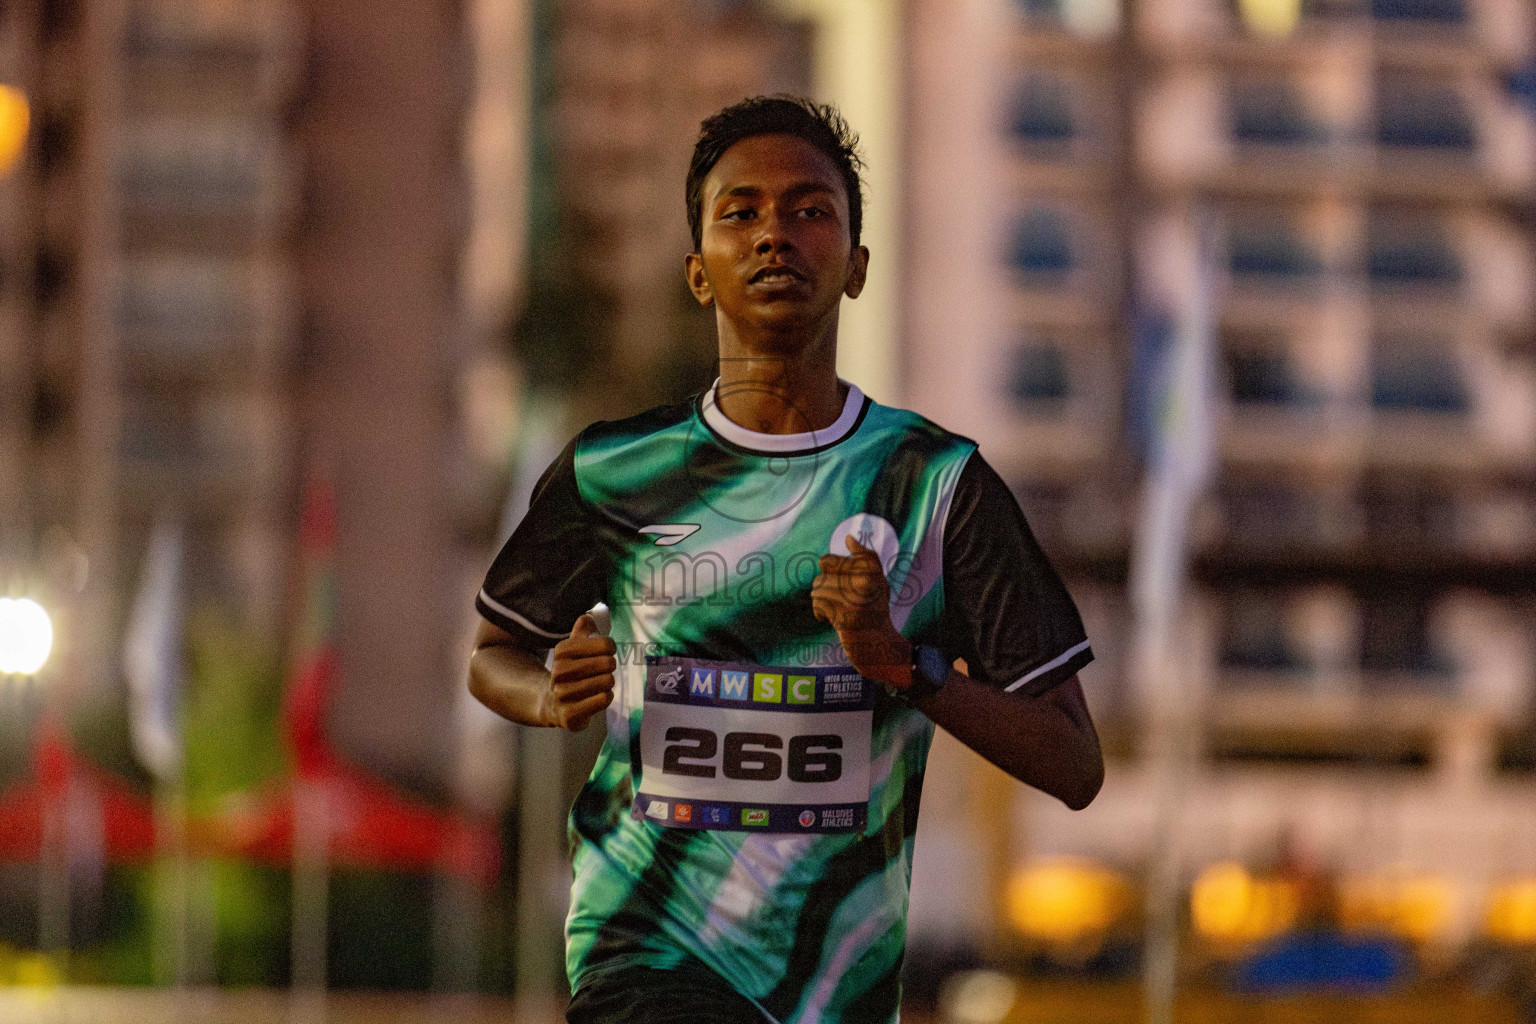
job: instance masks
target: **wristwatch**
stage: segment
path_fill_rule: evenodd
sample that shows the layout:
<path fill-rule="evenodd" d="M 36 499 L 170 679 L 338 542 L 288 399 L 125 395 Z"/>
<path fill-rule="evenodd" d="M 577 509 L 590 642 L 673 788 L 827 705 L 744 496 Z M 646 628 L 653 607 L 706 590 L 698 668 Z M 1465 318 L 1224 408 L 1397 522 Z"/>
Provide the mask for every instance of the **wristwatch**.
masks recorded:
<path fill-rule="evenodd" d="M 937 694 L 946 684 L 951 668 L 951 661 L 941 649 L 926 645 L 914 645 L 912 649 L 911 684 L 901 695 L 910 703 L 924 700 Z"/>

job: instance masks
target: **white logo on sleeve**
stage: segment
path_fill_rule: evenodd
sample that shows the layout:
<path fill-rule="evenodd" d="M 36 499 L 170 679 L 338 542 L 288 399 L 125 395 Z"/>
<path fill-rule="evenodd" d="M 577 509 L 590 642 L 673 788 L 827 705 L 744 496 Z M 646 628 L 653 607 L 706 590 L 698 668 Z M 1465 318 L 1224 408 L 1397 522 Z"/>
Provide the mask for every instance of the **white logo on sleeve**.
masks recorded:
<path fill-rule="evenodd" d="M 845 541 L 846 536 L 852 535 L 855 541 L 878 554 L 884 572 L 889 576 L 900 552 L 900 540 L 892 524 L 881 516 L 868 513 L 858 513 L 843 521 L 833 530 L 828 550 L 833 554 L 845 556 L 850 553 Z"/>
<path fill-rule="evenodd" d="M 654 524 L 639 528 L 638 533 L 644 535 L 655 535 L 654 543 L 658 546 L 669 546 L 674 545 L 696 532 L 702 527 L 698 524 Z"/>

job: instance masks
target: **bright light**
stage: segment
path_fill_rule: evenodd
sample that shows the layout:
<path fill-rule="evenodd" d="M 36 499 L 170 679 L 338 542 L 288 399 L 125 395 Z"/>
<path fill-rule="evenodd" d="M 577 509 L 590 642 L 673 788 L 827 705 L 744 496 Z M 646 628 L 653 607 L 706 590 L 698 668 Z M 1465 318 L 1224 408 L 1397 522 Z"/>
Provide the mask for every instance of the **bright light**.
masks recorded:
<path fill-rule="evenodd" d="M 40 670 L 49 657 L 53 641 L 52 623 L 46 611 L 32 599 L 0 598 L 0 674 L 14 674 L 31 675 Z"/>
<path fill-rule="evenodd" d="M 1490 936 L 1502 942 L 1524 945 L 1536 943 L 1536 880 L 1527 879 L 1507 883 L 1495 888 L 1490 895 L 1485 926 Z"/>
<path fill-rule="evenodd" d="M 1239 0 L 1239 12 L 1244 23 L 1248 29 L 1258 35 L 1282 38 L 1294 31 L 1301 17 L 1301 0 Z"/>
<path fill-rule="evenodd" d="M 976 969 L 947 979 L 938 998 L 945 1018 L 958 1024 L 998 1024 L 1005 1019 L 1012 1009 L 1018 994 L 1018 985 L 1012 978 L 994 971 Z"/>
<path fill-rule="evenodd" d="M 1339 886 L 1339 922 L 1348 931 L 1384 931 L 1417 942 L 1431 942 L 1443 937 L 1451 925 L 1456 894 L 1453 884 L 1446 878 L 1403 871 L 1389 871 L 1382 874 L 1344 879 Z"/>
<path fill-rule="evenodd" d="M 1006 899 L 1010 923 L 1024 935 L 1047 942 L 1072 943 L 1102 935 L 1114 921 L 1125 904 L 1127 884 L 1112 871 L 1072 857 L 1037 861 L 1021 869 L 1009 880 Z"/>
<path fill-rule="evenodd" d="M 20 90 L 12 86 L 0 85 L 0 174 L 9 171 L 23 153 L 28 135 L 30 120 L 30 108 L 26 95 Z"/>
<path fill-rule="evenodd" d="M 1300 908 L 1299 896 L 1295 884 L 1282 879 L 1254 877 L 1242 865 L 1232 862 L 1220 862 L 1205 869 L 1196 880 L 1191 892 L 1191 911 L 1194 928 L 1204 938 L 1218 942 L 1245 943 L 1263 940 L 1287 931 L 1295 924 Z"/>

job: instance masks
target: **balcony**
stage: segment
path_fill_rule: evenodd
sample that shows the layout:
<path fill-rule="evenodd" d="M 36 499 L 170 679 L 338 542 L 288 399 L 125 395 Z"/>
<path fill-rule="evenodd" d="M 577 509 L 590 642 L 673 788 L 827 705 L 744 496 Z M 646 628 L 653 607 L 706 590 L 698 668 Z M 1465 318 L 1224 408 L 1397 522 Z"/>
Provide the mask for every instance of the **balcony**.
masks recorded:
<path fill-rule="evenodd" d="M 1245 678 L 1244 674 L 1263 673 L 1273 679 L 1278 678 L 1299 683 L 1307 681 L 1315 668 L 1288 624 L 1285 603 L 1278 594 L 1264 592 L 1240 591 L 1227 595 L 1218 654 L 1219 665 L 1230 673 L 1229 678 L 1236 680 Z"/>
<path fill-rule="evenodd" d="M 206 221 L 258 223 L 276 209 L 284 183 L 282 163 L 276 137 L 261 125 L 238 120 L 207 123 L 190 120 L 171 120 L 141 126 L 128 133 L 118 174 L 125 215 L 162 221 Z"/>
<path fill-rule="evenodd" d="M 1398 590 L 1360 595 L 1359 665 L 1367 693 L 1384 693 L 1422 688 L 1445 692 L 1457 690 L 1458 676 L 1454 662 L 1440 646 L 1430 627 L 1430 595 Z"/>
<path fill-rule="evenodd" d="M 1047 207 L 1035 207 L 1023 216 L 1014 234 L 1009 260 L 1015 270 L 1030 278 L 1064 276 L 1078 264 L 1077 244 L 1066 214 L 1062 211 Z"/>
<path fill-rule="evenodd" d="M 1288 81 L 1281 79 L 1232 82 L 1228 91 L 1228 111 L 1230 136 L 1239 144 L 1278 146 L 1311 146 L 1326 142 L 1329 134 L 1324 125 L 1313 116 L 1299 91 Z"/>
<path fill-rule="evenodd" d="M 1008 386 L 1009 396 L 1017 407 L 1030 411 L 1059 409 L 1071 395 L 1072 391 L 1066 358 L 1058 345 L 1048 342 L 1031 341 L 1015 351 Z"/>
<path fill-rule="evenodd" d="M 1478 133 L 1474 118 L 1463 95 L 1453 86 L 1407 77 L 1385 76 L 1378 82 L 1375 124 L 1375 142 L 1387 150 L 1423 150 L 1455 154 L 1469 154 L 1478 147 Z"/>
<path fill-rule="evenodd" d="M 1283 221 L 1239 222 L 1233 225 L 1228 234 L 1228 266 L 1230 274 L 1241 283 L 1310 284 L 1322 275 L 1324 267 L 1322 258 L 1292 225 Z"/>
<path fill-rule="evenodd" d="M 1322 403 L 1321 395 L 1299 380 L 1290 357 L 1283 351 L 1236 350 L 1224 352 L 1224 359 L 1231 400 L 1237 406 L 1293 407 L 1299 410 L 1312 411 Z"/>
<path fill-rule="evenodd" d="M 1408 412 L 1458 416 L 1464 416 L 1471 411 L 1472 399 L 1460 365 L 1451 351 L 1414 337 L 1387 336 L 1377 339 L 1374 345 L 1370 390 L 1372 408 L 1384 412 Z"/>
<path fill-rule="evenodd" d="M 1058 77 L 1035 73 L 1027 78 L 1015 102 L 1010 127 L 1013 138 L 1036 150 L 1047 147 L 1058 150 L 1063 148 L 1080 134 L 1072 107 L 1067 83 Z"/>
<path fill-rule="evenodd" d="M 1370 0 L 1370 15 L 1374 20 L 1392 23 L 1415 22 L 1451 26 L 1466 25 L 1470 20 L 1470 13 L 1465 0 Z"/>
<path fill-rule="evenodd" d="M 1447 234 L 1439 224 L 1423 219 L 1379 217 L 1372 217 L 1367 233 L 1366 276 L 1373 287 L 1412 286 L 1432 286 L 1453 287 L 1461 284 L 1464 274 L 1461 258 Z"/>

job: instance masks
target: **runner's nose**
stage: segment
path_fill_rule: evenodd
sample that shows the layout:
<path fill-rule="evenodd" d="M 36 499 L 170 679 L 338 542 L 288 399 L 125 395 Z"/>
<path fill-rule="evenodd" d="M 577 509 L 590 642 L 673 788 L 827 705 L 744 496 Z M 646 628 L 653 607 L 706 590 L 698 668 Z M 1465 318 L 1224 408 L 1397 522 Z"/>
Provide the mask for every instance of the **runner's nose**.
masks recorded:
<path fill-rule="evenodd" d="M 772 214 L 764 216 L 762 222 L 762 232 L 756 243 L 755 250 L 758 255 L 766 255 L 772 252 L 791 248 L 792 244 L 778 217 Z"/>

